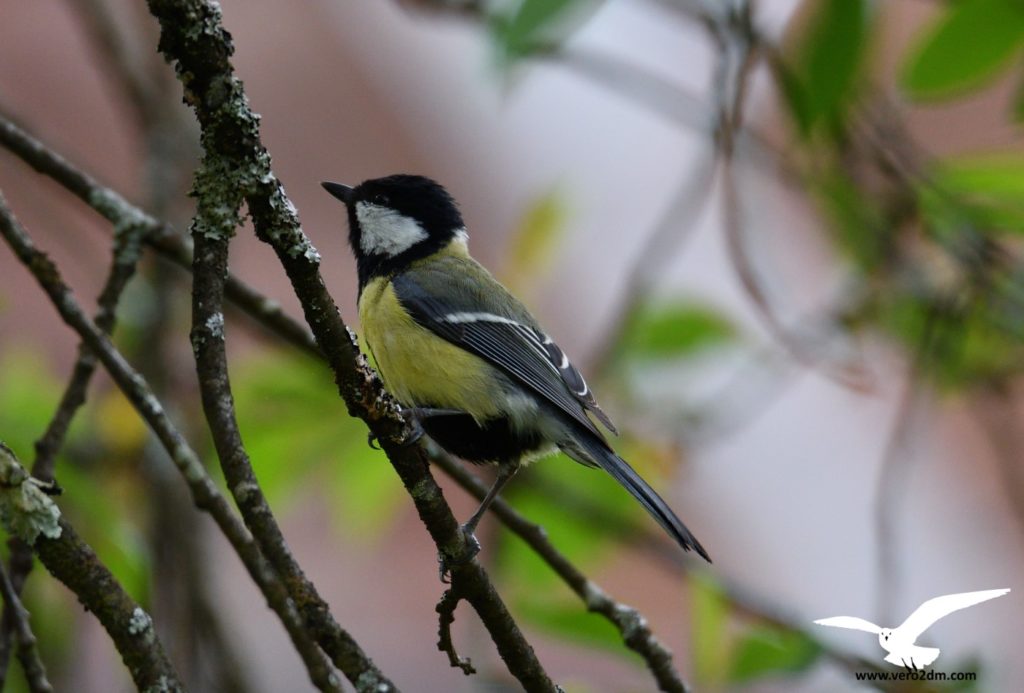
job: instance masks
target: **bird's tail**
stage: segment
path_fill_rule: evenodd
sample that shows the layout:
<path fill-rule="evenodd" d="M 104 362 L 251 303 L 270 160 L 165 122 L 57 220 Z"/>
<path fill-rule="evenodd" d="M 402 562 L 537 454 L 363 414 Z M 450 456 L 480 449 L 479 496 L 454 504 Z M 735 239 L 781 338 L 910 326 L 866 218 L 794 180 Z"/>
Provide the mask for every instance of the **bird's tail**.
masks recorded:
<path fill-rule="evenodd" d="M 579 461 L 586 463 L 593 463 L 606 471 L 631 494 L 684 550 L 693 550 L 710 563 L 711 559 L 705 549 L 665 502 L 650 486 L 627 462 L 610 450 L 604 442 L 591 436 L 577 436 L 574 442 L 581 450 L 575 450 L 568 446 L 563 447 L 566 453 L 575 458 L 582 452 L 587 459 Z"/>

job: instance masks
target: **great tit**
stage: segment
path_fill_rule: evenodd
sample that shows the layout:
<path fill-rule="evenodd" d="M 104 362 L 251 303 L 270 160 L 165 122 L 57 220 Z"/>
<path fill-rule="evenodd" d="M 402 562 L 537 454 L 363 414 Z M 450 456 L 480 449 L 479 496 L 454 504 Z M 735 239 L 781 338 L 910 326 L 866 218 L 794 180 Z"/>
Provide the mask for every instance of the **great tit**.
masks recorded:
<path fill-rule="evenodd" d="M 480 506 L 462 528 L 474 551 L 480 547 L 472 533 L 487 507 L 522 464 L 560 449 L 584 466 L 602 468 L 631 493 L 684 550 L 693 550 L 710 562 L 707 552 L 656 492 L 611 447 L 588 414 L 614 433 L 616 429 L 597 403 L 584 379 L 523 304 L 468 254 L 468 235 L 455 201 L 443 187 L 431 179 L 413 175 L 395 175 L 366 181 L 355 187 L 324 181 L 323 187 L 347 206 L 350 244 L 357 263 L 359 315 L 366 344 L 375 359 L 384 382 L 403 407 L 411 409 L 425 432 L 446 451 L 472 463 L 497 463 L 499 474 Z"/>

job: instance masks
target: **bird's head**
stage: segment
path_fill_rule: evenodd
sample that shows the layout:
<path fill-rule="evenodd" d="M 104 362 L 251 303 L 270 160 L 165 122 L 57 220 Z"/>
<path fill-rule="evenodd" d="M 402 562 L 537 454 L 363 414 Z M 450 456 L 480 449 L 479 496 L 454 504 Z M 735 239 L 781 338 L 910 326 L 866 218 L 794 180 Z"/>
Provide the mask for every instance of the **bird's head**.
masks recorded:
<path fill-rule="evenodd" d="M 879 641 L 883 646 L 888 643 L 892 635 L 892 629 L 884 628 L 879 631 Z"/>
<path fill-rule="evenodd" d="M 454 199 L 440 184 L 423 176 L 400 174 L 365 181 L 355 187 L 329 182 L 321 183 L 330 194 L 345 203 L 348 212 L 349 241 L 357 261 L 361 289 L 371 278 L 400 270 L 411 262 L 436 252 L 454 240 L 466 238 L 463 220 Z"/>

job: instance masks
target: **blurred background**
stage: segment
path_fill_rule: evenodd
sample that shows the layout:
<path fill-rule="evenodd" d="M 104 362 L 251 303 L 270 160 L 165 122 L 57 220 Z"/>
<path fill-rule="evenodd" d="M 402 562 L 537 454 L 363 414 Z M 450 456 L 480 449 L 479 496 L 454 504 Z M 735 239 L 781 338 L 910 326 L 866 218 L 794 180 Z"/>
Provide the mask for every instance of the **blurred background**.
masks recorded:
<path fill-rule="evenodd" d="M 978 681 L 941 690 L 1012 691 L 1024 685 L 1020 643 L 1024 621 L 1024 436 L 1019 375 L 1024 363 L 1024 131 L 1024 12 L 1015 0 L 758 0 L 550 0 L 377 2 L 222 0 L 224 23 L 236 42 L 235 62 L 279 175 L 323 259 L 322 271 L 348 322 L 356 324 L 355 277 L 341 208 L 318 186 L 321 180 L 352 182 L 397 172 L 424 173 L 444 183 L 463 207 L 474 255 L 520 295 L 585 374 L 622 432 L 618 448 L 666 497 L 716 560 L 710 568 L 685 558 L 614 482 L 559 457 L 536 464 L 513 483 L 506 496 L 610 594 L 641 610 L 696 690 L 860 691 L 844 656 L 882 663 L 875 636 L 814 626 L 813 619 L 844 614 L 895 627 L 925 599 L 946 593 L 1008 587 L 1011 595 L 941 620 L 922 640 L 943 650 L 935 670 L 978 672 Z M 227 317 L 232 380 L 247 449 L 298 559 L 345 626 L 396 684 L 415 691 L 501 690 L 514 686 L 473 613 L 460 608 L 454 639 L 482 673 L 467 679 L 436 650 L 437 567 L 432 546 L 394 472 L 339 401 L 328 371 L 239 313 Z M 63 510 L 133 595 L 150 610 L 178 668 L 194 690 L 305 691 L 309 682 L 280 625 L 210 521 L 193 509 L 178 475 L 127 403 L 100 372 L 57 462 Z M 0 26 L 0 110 L 106 183 L 186 234 L 199 133 L 172 72 L 156 52 L 157 28 L 141 3 L 124 0 L 3 2 Z M 517 539 L 486 519 L 481 556 L 552 676 L 570 691 L 644 691 L 654 686 L 642 663 Z M 27 463 L 58 402 L 78 344 L 12 253 L 0 248 L 0 437 Z M 190 276 L 148 256 L 120 305 L 115 341 L 150 381 L 219 477 L 200 411 L 188 334 Z M 93 309 L 110 261 L 110 227 L 66 192 L 0 148 L 0 188 L 39 246 L 51 254 L 81 301 Z M 63 587 L 38 567 L 26 584 L 26 603 L 56 690 L 119 691 L 132 685 L 106 634 Z M 231 269 L 300 317 L 279 261 L 246 228 L 232 243 Z M 476 503 L 437 472 L 459 517 L 467 517 Z M 24 689 L 14 663 L 5 690 Z"/>

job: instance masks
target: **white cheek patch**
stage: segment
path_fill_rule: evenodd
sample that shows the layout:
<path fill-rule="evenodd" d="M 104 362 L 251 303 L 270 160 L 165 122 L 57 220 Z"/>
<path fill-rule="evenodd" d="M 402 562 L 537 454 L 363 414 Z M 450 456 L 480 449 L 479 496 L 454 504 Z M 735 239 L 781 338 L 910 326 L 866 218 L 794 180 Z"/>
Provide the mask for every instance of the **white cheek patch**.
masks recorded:
<path fill-rule="evenodd" d="M 414 219 L 389 208 L 362 201 L 356 203 L 356 215 L 361 229 L 360 245 L 362 252 L 367 255 L 384 255 L 388 257 L 396 256 L 429 237 L 426 230 Z"/>

